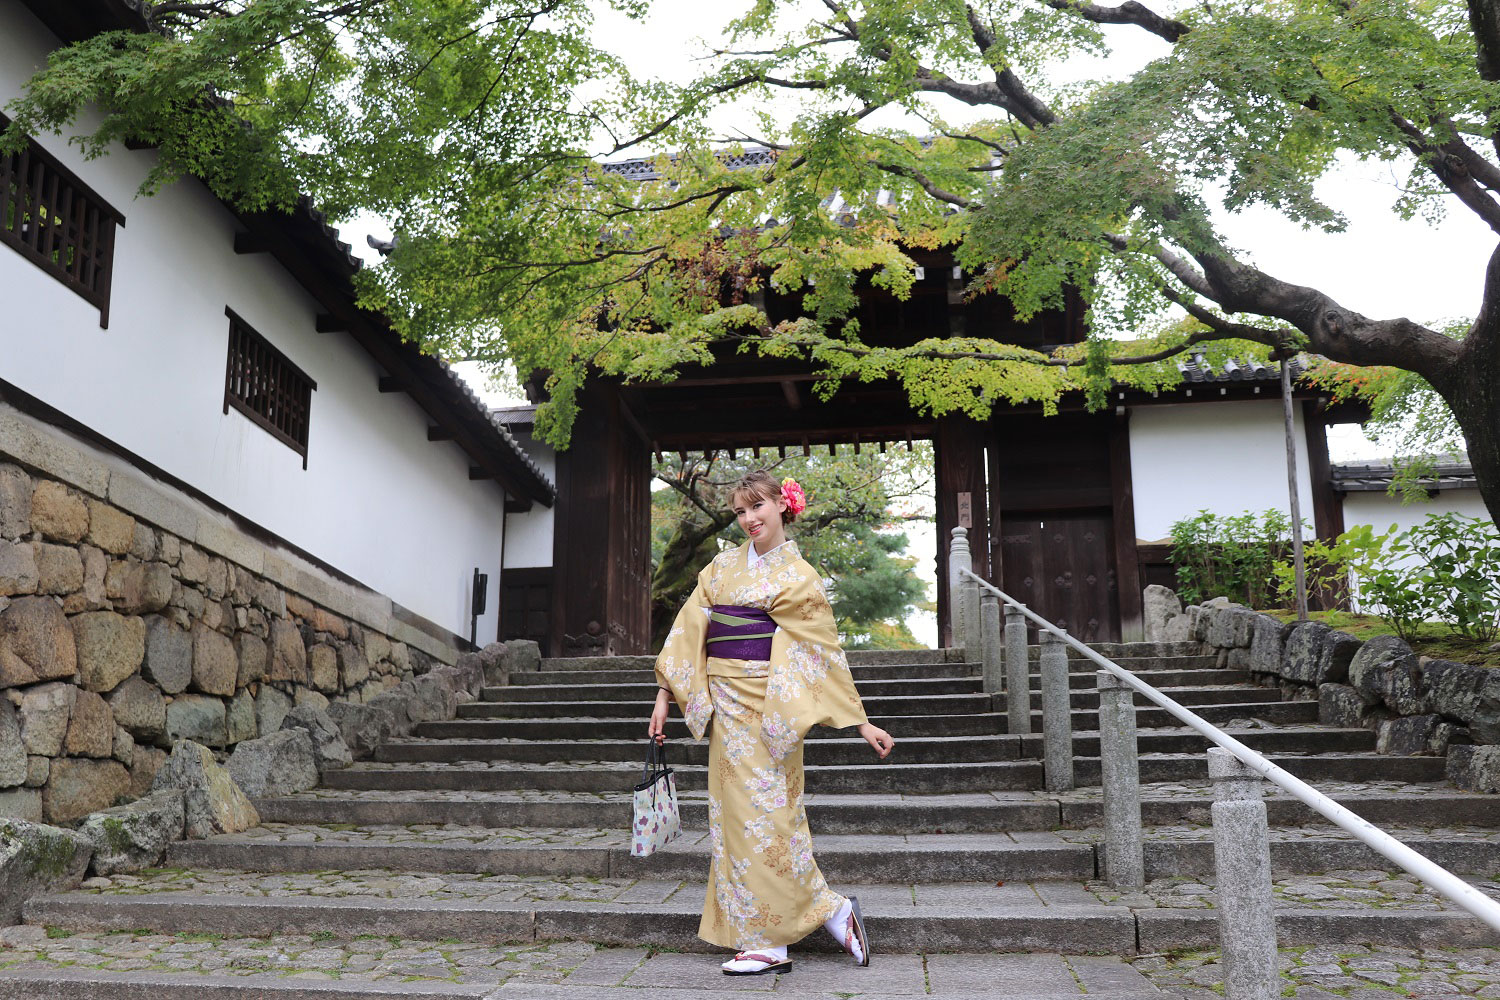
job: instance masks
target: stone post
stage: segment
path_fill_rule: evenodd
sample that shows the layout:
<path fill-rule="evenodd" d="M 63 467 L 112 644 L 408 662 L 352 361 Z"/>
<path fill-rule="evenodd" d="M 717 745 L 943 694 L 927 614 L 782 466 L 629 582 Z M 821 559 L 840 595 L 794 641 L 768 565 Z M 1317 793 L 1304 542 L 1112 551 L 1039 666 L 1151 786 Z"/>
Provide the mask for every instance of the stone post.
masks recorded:
<path fill-rule="evenodd" d="M 1222 747 L 1208 750 L 1209 774 L 1213 784 L 1215 800 L 1211 807 L 1215 854 L 1217 901 L 1225 991 L 1228 1000 L 1271 1000 L 1281 995 L 1274 917 L 1267 817 L 1259 776 Z"/>
<path fill-rule="evenodd" d="M 960 570 L 972 571 L 972 560 L 967 537 L 967 529 L 960 526 L 952 529 L 948 567 L 949 571 L 949 620 L 954 648 L 966 648 L 965 624 L 965 599 L 967 579 Z"/>
<path fill-rule="evenodd" d="M 1025 616 L 1019 608 L 1006 605 L 1004 633 L 1007 711 L 1007 730 L 1010 735 L 1027 735 L 1032 733 L 1031 716 L 1031 695 L 1029 673 L 1029 655 L 1027 643 L 1027 628 Z"/>
<path fill-rule="evenodd" d="M 986 589 L 981 594 L 982 666 L 983 690 L 993 697 L 999 695 L 1003 689 L 1003 655 L 1000 622 L 999 597 Z"/>
<path fill-rule="evenodd" d="M 1044 770 L 1046 791 L 1055 793 L 1073 790 L 1074 784 L 1068 651 L 1061 638 L 1050 632 L 1040 631 L 1040 668 L 1043 720 Z"/>
<path fill-rule="evenodd" d="M 1132 690 L 1110 671 L 1101 670 L 1096 673 L 1099 701 L 1099 722 L 1107 873 L 1110 883 L 1117 888 L 1142 886 L 1145 882 L 1135 711 Z"/>

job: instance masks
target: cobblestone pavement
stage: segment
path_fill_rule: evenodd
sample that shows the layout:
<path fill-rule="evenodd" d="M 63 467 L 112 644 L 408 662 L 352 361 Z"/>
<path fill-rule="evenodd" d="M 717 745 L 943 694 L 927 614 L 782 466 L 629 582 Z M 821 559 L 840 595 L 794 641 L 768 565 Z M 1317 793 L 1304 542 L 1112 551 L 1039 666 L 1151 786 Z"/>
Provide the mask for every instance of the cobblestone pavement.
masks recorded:
<path fill-rule="evenodd" d="M 622 997 L 638 995 L 641 987 L 695 988 L 715 992 L 836 992 L 845 997 L 861 994 L 959 996 L 1014 983 L 1049 996 L 1135 987 L 1186 1000 L 1215 1000 L 1223 976 L 1216 952 L 1200 952 L 1118 959 L 1106 956 L 1008 955 L 877 955 L 870 970 L 853 969 L 840 956 L 794 954 L 795 975 L 778 979 L 729 980 L 719 974 L 717 956 L 598 947 L 585 942 L 557 942 L 520 946 L 496 946 L 367 936 L 343 942 L 322 936 L 288 935 L 268 939 L 124 932 L 74 933 L 26 926 L 0 929 L 0 970 L 41 970 L 66 967 L 103 970 L 241 976 L 250 980 L 439 981 L 467 984 L 620 986 Z M 1349 946 L 1285 949 L 1280 953 L 1287 995 L 1307 1000 L 1336 997 L 1358 1000 L 1393 1000 L 1398 997 L 1500 997 L 1500 949 L 1410 949 Z"/>
<path fill-rule="evenodd" d="M 1500 998 L 1500 948 L 1444 949 L 1413 949 L 1342 945 L 1283 949 L 1280 954 L 1285 996 L 1313 1000 L 1340 997 L 1352 1000 L 1392 1000 L 1403 997 L 1467 997 Z M 1189 1000 L 1218 1000 L 1221 996 L 1222 969 L 1217 952 L 1191 952 L 1126 959 L 1132 968 L 1169 996 Z"/>
<path fill-rule="evenodd" d="M 695 907 L 703 891 L 701 883 L 667 879 L 523 876 L 470 873 L 412 874 L 374 870 L 278 874 L 235 871 L 159 869 L 141 873 L 86 880 L 83 891 L 119 895 L 141 895 L 169 892 L 278 898 L 311 896 L 516 902 L 575 901 L 633 903 L 691 900 Z M 908 905 L 952 906 L 956 900 L 979 907 L 1116 905 L 1133 908 L 1202 909 L 1214 906 L 1214 886 L 1203 881 L 1177 878 L 1152 880 L 1141 891 L 1122 893 L 1103 881 L 1057 882 L 956 883 L 865 886 L 859 895 L 888 909 Z M 1290 876 L 1272 882 L 1279 908 L 1357 910 L 1363 908 L 1450 911 L 1458 907 L 1403 874 L 1378 871 L 1346 871 L 1317 875 Z M 1474 881 L 1481 890 L 1500 900 L 1500 881 Z"/>

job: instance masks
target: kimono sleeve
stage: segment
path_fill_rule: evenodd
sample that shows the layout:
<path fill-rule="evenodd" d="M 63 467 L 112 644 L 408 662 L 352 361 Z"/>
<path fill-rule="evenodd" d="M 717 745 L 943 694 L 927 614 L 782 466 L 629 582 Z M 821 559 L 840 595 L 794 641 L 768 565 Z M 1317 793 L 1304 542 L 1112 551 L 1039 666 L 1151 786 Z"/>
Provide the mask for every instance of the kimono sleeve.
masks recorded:
<path fill-rule="evenodd" d="M 868 721 L 839 641 L 832 609 L 817 572 L 805 563 L 799 565 L 801 579 L 785 587 L 769 611 L 778 628 L 772 643 L 772 655 L 762 725 L 764 738 L 774 757 L 784 757 L 814 725 L 842 728 L 860 725 Z"/>
<path fill-rule="evenodd" d="M 700 572 L 697 586 L 678 614 L 656 661 L 655 673 L 658 686 L 668 689 L 681 710 L 694 739 L 702 739 L 712 713 L 712 706 L 707 687 L 706 656 L 706 639 L 708 616 L 704 610 L 712 606 L 709 585 L 712 568 L 712 563 Z"/>

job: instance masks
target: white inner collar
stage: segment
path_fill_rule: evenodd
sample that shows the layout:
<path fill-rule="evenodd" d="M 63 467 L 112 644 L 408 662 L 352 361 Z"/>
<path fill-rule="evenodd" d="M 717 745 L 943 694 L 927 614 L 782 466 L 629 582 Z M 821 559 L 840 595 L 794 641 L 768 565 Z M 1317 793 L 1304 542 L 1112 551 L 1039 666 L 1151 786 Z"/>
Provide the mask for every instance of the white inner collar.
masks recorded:
<path fill-rule="evenodd" d="M 748 559 L 747 568 L 753 568 L 761 561 L 779 549 L 790 543 L 791 539 L 787 539 L 782 543 L 763 554 L 758 553 L 753 540 L 749 541 L 747 545 L 748 553 Z"/>

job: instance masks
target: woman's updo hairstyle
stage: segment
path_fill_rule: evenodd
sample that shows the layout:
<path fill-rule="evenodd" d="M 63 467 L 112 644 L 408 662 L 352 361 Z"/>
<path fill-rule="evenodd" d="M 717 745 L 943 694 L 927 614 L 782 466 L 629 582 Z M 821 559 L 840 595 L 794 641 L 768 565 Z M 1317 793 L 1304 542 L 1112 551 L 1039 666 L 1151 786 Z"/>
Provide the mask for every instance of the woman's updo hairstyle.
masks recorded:
<path fill-rule="evenodd" d="M 773 502 L 784 499 L 781 486 L 766 470 L 757 470 L 742 476 L 730 491 L 731 506 L 737 497 L 743 496 Z M 783 525 L 792 523 L 798 515 L 788 506 L 781 514 Z"/>

